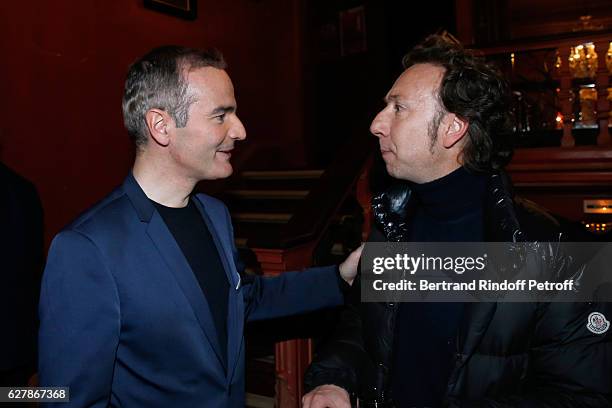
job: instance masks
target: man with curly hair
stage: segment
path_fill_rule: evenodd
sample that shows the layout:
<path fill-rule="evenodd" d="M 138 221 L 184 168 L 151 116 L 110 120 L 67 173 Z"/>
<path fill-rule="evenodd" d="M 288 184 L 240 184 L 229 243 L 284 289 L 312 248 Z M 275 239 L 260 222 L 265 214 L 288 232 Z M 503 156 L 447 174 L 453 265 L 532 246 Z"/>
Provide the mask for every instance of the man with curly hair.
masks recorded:
<path fill-rule="evenodd" d="M 610 407 L 612 389 L 612 346 L 610 333 L 592 334 L 586 325 L 589 314 L 595 312 L 611 316 L 610 306 L 603 303 L 363 303 L 356 299 L 345 308 L 335 334 L 319 350 L 306 375 L 306 388 L 311 391 L 302 398 L 306 408 L 348 407 L 356 395 L 375 391 L 379 397 L 390 396 L 397 407 Z M 510 156 L 505 141 L 508 135 L 509 88 L 496 70 L 447 35 L 433 35 L 415 47 L 403 60 L 405 69 L 385 97 L 385 106 L 372 121 L 371 132 L 377 137 L 388 173 L 399 182 L 373 200 L 375 224 L 369 240 L 375 242 L 474 242 L 557 241 L 564 235 L 559 221 L 534 205 L 513 196 L 507 178 L 501 169 Z"/>

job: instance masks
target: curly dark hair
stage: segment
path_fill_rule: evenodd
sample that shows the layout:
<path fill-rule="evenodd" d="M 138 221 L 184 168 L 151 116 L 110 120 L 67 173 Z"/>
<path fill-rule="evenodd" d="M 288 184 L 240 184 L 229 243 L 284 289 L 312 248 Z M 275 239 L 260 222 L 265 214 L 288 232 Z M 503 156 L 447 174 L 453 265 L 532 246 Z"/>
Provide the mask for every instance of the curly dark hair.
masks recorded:
<path fill-rule="evenodd" d="M 469 123 L 467 134 L 468 140 L 462 152 L 463 166 L 474 171 L 484 171 L 501 168 L 506 165 L 512 155 L 510 131 L 510 91 L 508 83 L 498 70 L 473 51 L 466 49 L 453 37 L 445 33 L 429 36 L 405 55 L 402 62 L 405 69 L 416 64 L 427 63 L 443 67 L 445 71 L 437 95 L 446 110 L 455 114 Z"/>
<path fill-rule="evenodd" d="M 227 65 L 221 53 L 217 49 L 203 50 L 170 45 L 156 48 L 152 50 L 131 65 L 125 83 L 122 106 L 125 127 L 137 148 L 141 148 L 146 145 L 148 138 L 148 130 L 145 119 L 146 112 L 153 108 L 163 109 L 171 115 L 178 127 L 184 127 L 188 120 L 189 108 L 193 102 L 193 98 L 188 93 L 187 73 L 191 70 L 206 67 L 212 67 L 224 70 Z"/>

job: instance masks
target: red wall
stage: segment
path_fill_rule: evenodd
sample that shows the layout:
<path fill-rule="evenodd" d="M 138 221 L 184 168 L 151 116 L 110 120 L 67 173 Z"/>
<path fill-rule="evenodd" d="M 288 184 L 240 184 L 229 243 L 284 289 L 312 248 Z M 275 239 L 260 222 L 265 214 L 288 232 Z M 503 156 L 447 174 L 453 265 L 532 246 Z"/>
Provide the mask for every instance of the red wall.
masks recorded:
<path fill-rule="evenodd" d="M 124 78 L 130 63 L 153 47 L 164 44 L 174 44 L 198 47 L 214 46 L 224 51 L 235 86 L 240 115 L 247 128 L 248 138 L 238 149 L 236 163 L 254 162 L 260 166 L 274 167 L 276 163 L 262 163 L 265 152 L 274 149 L 286 152 L 282 156 L 291 158 L 289 165 L 300 166 L 304 164 L 303 145 L 301 26 L 299 0 L 198 0 L 198 20 L 188 21 L 145 9 L 141 0 L 36 0 L 3 3 L 0 12 L 0 79 L 2 118 L 0 125 L 0 159 L 36 184 L 45 209 L 47 242 L 63 226 L 83 210 L 101 198 L 123 179 L 132 162 L 132 148 L 122 124 L 120 105 Z"/>

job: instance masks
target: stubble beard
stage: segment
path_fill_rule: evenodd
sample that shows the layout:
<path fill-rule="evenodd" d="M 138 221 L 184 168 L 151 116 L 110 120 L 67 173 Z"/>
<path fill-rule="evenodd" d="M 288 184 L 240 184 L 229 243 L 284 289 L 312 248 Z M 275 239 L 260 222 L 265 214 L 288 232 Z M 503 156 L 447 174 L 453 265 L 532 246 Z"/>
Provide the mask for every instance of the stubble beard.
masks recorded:
<path fill-rule="evenodd" d="M 427 132 L 430 140 L 429 152 L 433 155 L 434 153 L 434 147 L 437 140 L 439 127 L 444 116 L 445 112 L 442 108 L 438 106 L 431 119 L 428 124 Z"/>

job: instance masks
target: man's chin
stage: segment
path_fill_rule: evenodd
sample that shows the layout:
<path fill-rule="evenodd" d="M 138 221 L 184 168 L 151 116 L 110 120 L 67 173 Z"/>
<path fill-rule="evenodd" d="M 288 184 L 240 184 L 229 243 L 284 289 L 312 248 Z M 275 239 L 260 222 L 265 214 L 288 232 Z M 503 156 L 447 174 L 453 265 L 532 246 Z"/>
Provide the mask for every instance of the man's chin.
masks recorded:
<path fill-rule="evenodd" d="M 233 173 L 233 169 L 231 165 L 228 165 L 228 166 L 222 169 L 216 169 L 216 171 L 207 173 L 202 176 L 201 175 L 200 181 L 213 180 L 217 180 L 224 179 L 230 177 Z"/>
<path fill-rule="evenodd" d="M 408 172 L 402 170 L 388 164 L 386 164 L 386 168 L 388 175 L 396 179 L 409 181 L 413 181 L 415 175 L 411 174 L 407 174 Z"/>
<path fill-rule="evenodd" d="M 387 172 L 391 177 L 398 178 L 396 169 L 391 165 L 388 163 L 386 163 L 386 168 Z"/>
<path fill-rule="evenodd" d="M 222 179 L 230 177 L 233 173 L 233 167 L 230 165 L 232 164 L 227 163 L 227 166 L 219 171 L 217 176 L 216 179 Z"/>

